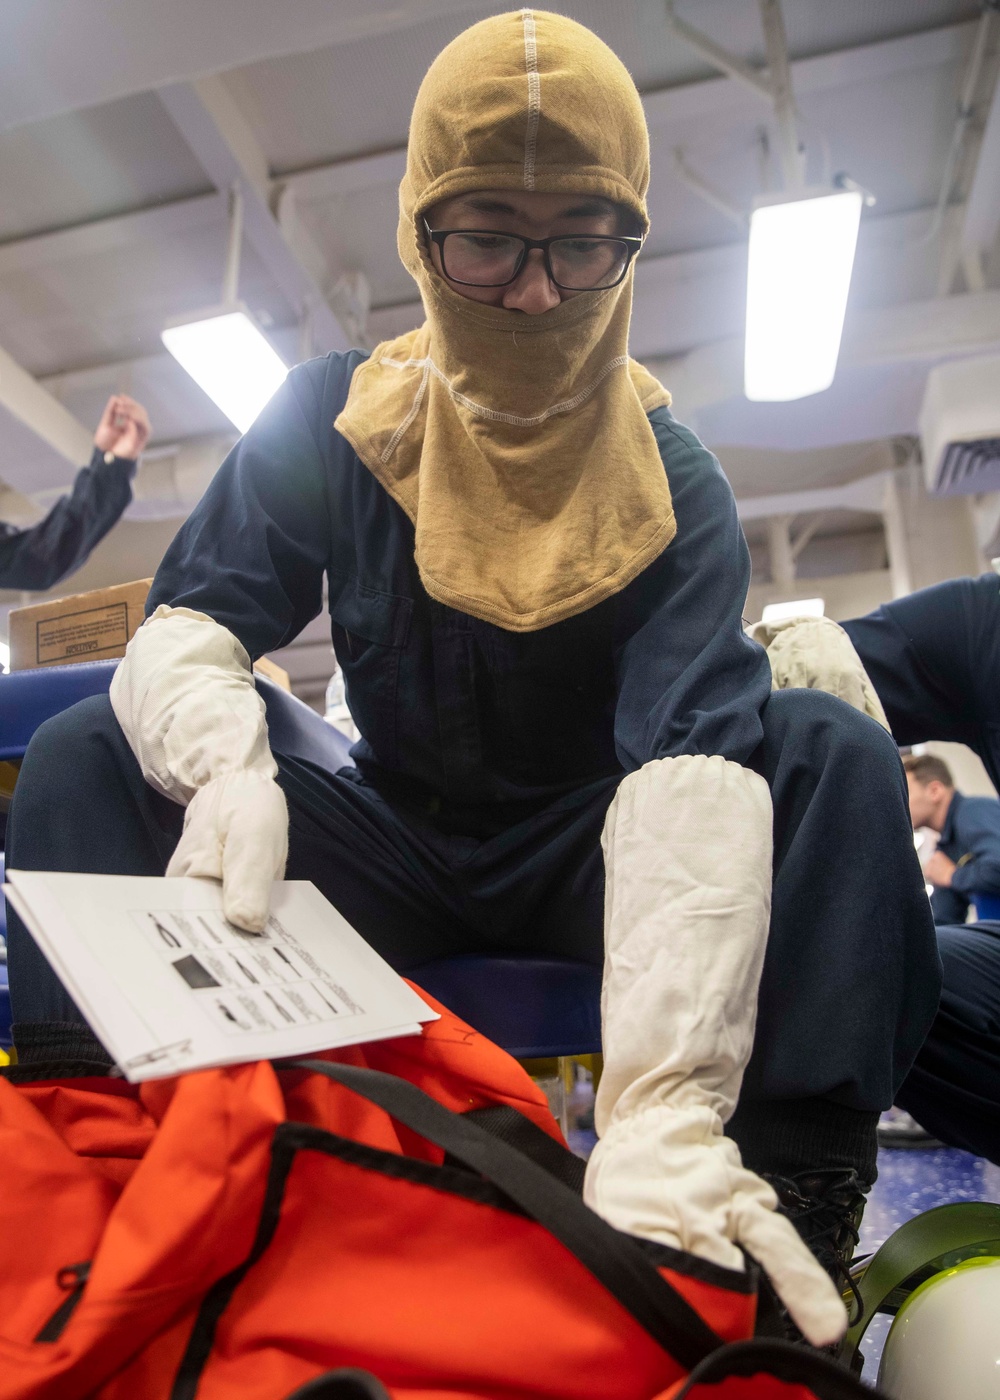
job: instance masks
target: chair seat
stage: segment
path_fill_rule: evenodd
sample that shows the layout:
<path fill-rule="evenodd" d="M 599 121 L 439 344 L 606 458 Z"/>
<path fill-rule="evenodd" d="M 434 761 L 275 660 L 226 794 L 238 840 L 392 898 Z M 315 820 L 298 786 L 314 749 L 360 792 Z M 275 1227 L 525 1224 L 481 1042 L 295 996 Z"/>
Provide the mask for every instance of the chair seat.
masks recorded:
<path fill-rule="evenodd" d="M 429 962 L 410 972 L 413 981 L 494 1042 L 519 1059 L 601 1053 L 600 1019 L 601 969 L 592 965 L 560 958 L 459 955 Z"/>

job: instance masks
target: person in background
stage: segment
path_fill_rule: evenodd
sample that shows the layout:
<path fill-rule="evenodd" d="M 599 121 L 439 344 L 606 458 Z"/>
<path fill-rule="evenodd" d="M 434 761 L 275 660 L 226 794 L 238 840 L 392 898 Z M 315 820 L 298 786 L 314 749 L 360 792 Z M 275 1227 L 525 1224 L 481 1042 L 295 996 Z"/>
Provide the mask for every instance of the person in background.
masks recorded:
<path fill-rule="evenodd" d="M 931 1032 L 897 1097 L 897 1105 L 911 1117 L 913 1129 L 903 1120 L 891 1124 L 879 1138 L 888 1145 L 929 1146 L 935 1137 L 1000 1162 L 1000 924 L 986 919 L 970 925 L 965 923 L 970 903 L 978 893 L 1000 898 L 1000 801 L 987 797 L 968 797 L 957 791 L 950 770 L 942 760 L 929 754 L 904 758 L 914 830 L 925 827 L 939 833 L 938 847 L 924 867 L 925 879 L 935 888 L 931 897 L 944 973 L 941 1006 Z"/>
<path fill-rule="evenodd" d="M 831 692 L 887 722 L 898 744 L 906 746 L 937 740 L 963 743 L 980 757 L 994 785 L 1000 791 L 1000 583 L 995 574 L 949 580 L 887 603 L 865 616 L 837 624 L 826 618 L 794 618 L 769 628 L 760 623 L 751 633 L 767 647 L 775 689 L 806 686 Z M 945 784 L 924 766 L 930 796 L 917 799 L 943 808 L 942 846 L 924 872 L 935 888 L 937 918 L 943 917 L 946 897 L 958 922 L 939 923 L 937 933 L 943 973 L 941 1002 L 930 1031 L 894 1101 L 932 1136 L 1000 1164 L 1000 922 L 964 923 L 967 894 L 987 892 L 998 874 L 995 842 L 1000 841 L 1000 804 L 988 799 L 959 798 L 960 820 L 948 824 L 950 773 Z M 913 814 L 914 767 L 928 760 L 913 759 L 907 776 Z M 933 824 L 933 813 L 921 808 L 913 819 Z M 982 812 L 988 831 L 974 819 Z"/>
<path fill-rule="evenodd" d="M 951 772 L 943 760 L 932 755 L 909 755 L 904 760 L 909 792 L 909 805 L 914 831 L 927 827 L 939 835 L 937 848 L 924 866 L 925 879 L 935 888 L 931 900 L 936 925 L 965 923 L 970 904 L 977 893 L 1000 898 L 1000 800 L 987 797 L 967 797 L 956 790 Z"/>
<path fill-rule="evenodd" d="M 120 517 L 132 499 L 131 483 L 139 457 L 152 432 L 144 406 L 124 394 L 110 397 L 94 436 L 94 451 L 89 465 L 78 472 L 71 493 L 60 499 L 37 525 L 21 529 L 0 520 L 0 588 L 30 591 L 45 591 L 79 568 Z"/>

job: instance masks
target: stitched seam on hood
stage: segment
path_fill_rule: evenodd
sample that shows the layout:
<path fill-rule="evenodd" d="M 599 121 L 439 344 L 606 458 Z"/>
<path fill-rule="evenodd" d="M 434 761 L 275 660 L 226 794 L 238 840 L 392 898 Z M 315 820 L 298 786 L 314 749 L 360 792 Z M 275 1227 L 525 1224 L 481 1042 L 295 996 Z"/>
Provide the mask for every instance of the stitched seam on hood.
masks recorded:
<path fill-rule="evenodd" d="M 588 399 L 608 375 L 616 369 L 628 364 L 628 354 L 611 359 L 584 388 L 571 398 L 553 405 L 538 415 L 527 417 L 489 408 L 474 401 L 456 390 L 449 379 L 430 357 L 400 361 L 384 358 L 379 363 L 398 370 L 421 368 L 424 372 L 421 388 L 426 380 L 428 369 L 447 388 L 452 399 L 479 417 L 520 427 L 538 426 L 554 416 L 572 411 Z M 415 407 L 394 436 L 383 457 L 383 461 L 397 444 L 402 432 L 415 415 Z"/>
<path fill-rule="evenodd" d="M 429 360 L 424 369 L 411 408 L 395 432 L 381 455 L 381 461 L 386 462 L 392 454 L 399 442 L 418 414 L 428 382 L 430 370 Z"/>
<path fill-rule="evenodd" d="M 525 63 L 528 87 L 528 106 L 524 166 L 524 187 L 529 190 L 534 189 L 537 139 L 540 111 L 540 79 L 537 60 L 537 36 L 533 10 L 523 9 L 522 16 L 524 33 Z"/>

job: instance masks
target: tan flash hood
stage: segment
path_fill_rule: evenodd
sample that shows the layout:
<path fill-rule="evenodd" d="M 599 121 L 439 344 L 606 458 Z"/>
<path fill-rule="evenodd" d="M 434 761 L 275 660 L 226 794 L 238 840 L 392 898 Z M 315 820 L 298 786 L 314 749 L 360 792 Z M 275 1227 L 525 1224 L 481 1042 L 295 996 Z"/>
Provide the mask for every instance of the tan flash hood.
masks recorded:
<path fill-rule="evenodd" d="M 641 100 L 625 67 L 596 35 L 570 19 L 543 11 L 523 10 L 487 19 L 460 34 L 435 60 L 420 87 L 411 120 L 407 168 L 400 190 L 399 251 L 421 291 L 427 319 L 420 329 L 379 346 L 357 371 L 337 428 L 414 523 L 416 561 L 426 591 L 437 600 L 512 631 L 534 631 L 579 613 L 622 589 L 665 549 L 676 531 L 669 489 L 647 412 L 671 400 L 660 384 L 627 355 L 633 272 L 616 288 L 577 295 L 539 316 L 480 304 L 455 293 L 435 271 L 423 241 L 422 215 L 440 200 L 477 189 L 599 195 L 625 206 L 647 228 L 648 140 Z"/>

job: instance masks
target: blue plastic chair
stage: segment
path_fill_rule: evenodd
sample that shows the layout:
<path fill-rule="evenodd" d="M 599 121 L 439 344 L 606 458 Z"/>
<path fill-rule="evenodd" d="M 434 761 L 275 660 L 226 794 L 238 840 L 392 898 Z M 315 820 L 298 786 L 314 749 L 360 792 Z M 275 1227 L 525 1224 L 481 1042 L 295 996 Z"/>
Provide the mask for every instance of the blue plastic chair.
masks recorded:
<path fill-rule="evenodd" d="M 413 980 L 450 1009 L 517 1058 L 549 1058 L 600 1053 L 600 968 L 574 961 L 548 957 L 510 957 L 467 955 L 434 960 L 412 971 Z M 33 733 L 47 719 L 91 695 L 107 692 L 117 661 L 97 661 L 0 675 L 0 761 L 21 759 Z M 257 688 L 265 702 L 271 747 L 277 754 L 309 761 L 330 772 L 351 764 L 348 740 L 296 697 L 263 678 L 256 677 Z M 0 1029 L 4 1008 L 0 1001 Z"/>
<path fill-rule="evenodd" d="M 983 894 L 972 894 L 972 902 L 979 920 L 1000 921 L 1000 897 Z"/>

